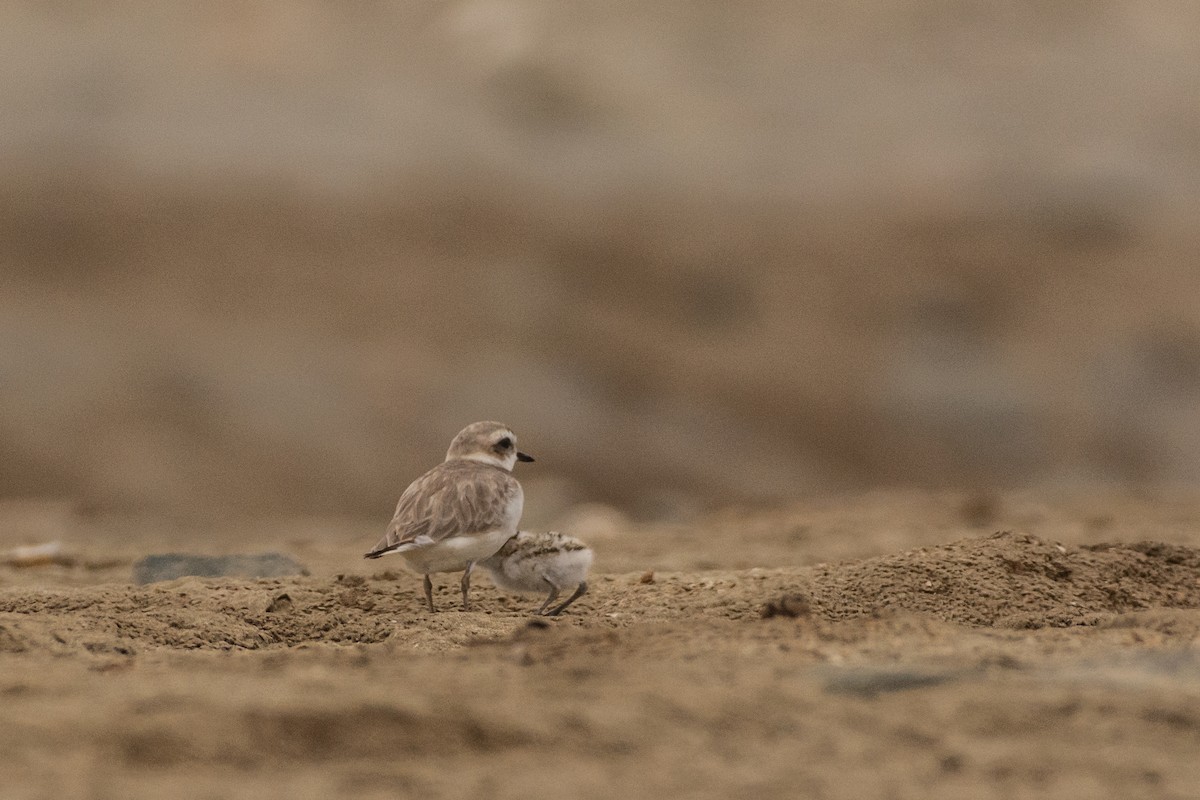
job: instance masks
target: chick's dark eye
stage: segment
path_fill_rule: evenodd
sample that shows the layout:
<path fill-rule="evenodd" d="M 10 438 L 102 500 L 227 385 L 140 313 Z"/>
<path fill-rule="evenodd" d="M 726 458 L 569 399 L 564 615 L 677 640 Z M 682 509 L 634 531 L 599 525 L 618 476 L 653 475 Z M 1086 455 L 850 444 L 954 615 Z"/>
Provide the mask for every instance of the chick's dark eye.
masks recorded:
<path fill-rule="evenodd" d="M 509 449 L 512 445 L 512 440 L 507 437 L 500 439 L 496 444 L 496 448 L 503 450 Z"/>

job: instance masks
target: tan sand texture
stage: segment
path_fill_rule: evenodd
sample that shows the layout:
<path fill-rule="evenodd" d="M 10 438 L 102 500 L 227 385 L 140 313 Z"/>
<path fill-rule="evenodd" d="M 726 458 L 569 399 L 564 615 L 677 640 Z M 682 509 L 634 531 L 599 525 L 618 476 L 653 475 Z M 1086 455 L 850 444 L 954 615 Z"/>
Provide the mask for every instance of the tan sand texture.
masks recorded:
<path fill-rule="evenodd" d="M 852 536 L 860 557 L 838 562 L 733 569 L 720 563 L 742 544 L 723 531 L 731 512 L 690 525 L 694 556 L 717 564 L 709 569 L 668 569 L 676 546 L 668 530 L 634 526 L 606 535 L 597 558 L 640 539 L 649 569 L 609 572 L 600 561 L 589 593 L 557 620 L 532 617 L 536 599 L 504 596 L 481 580 L 475 612 L 452 611 L 456 582 L 442 580 L 437 591 L 449 610 L 424 612 L 417 576 L 358 563 L 346 531 L 309 545 L 311 575 L 260 580 L 182 579 L 138 588 L 81 562 L 45 567 L 36 583 L 27 567 L 0 571 L 0 761 L 7 797 L 235 797 L 534 796 L 727 797 L 750 792 L 769 797 L 1191 797 L 1200 785 L 1200 658 L 1200 505 L 1178 496 L 1126 496 L 1092 508 L 1104 521 L 1073 516 L 1088 498 L 1050 504 L 1025 496 L 992 498 L 996 515 L 1023 517 L 1038 534 L 974 532 L 964 516 L 974 505 L 952 496 L 875 492 L 760 513 L 744 544 L 768 548 L 806 526 L 807 544 L 791 545 L 794 563 L 820 555 L 821 543 Z M 889 551 L 896 530 L 866 521 L 890 509 L 946 543 Z M 1156 527 L 1171 541 L 1101 544 Z M 75 572 L 81 586 L 51 579 L 53 571 Z M 104 539 L 90 538 L 79 549 L 103 550 Z M 95 538 L 103 524 L 79 522 Z"/>

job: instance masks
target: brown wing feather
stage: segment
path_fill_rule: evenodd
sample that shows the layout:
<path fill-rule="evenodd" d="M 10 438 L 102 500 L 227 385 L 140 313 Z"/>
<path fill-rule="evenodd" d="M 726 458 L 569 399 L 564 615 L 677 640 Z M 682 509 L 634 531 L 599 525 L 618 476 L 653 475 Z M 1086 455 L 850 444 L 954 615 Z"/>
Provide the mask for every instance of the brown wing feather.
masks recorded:
<path fill-rule="evenodd" d="M 401 496 L 394 515 L 385 535 L 367 557 L 377 557 L 423 535 L 438 542 L 454 534 L 490 531 L 509 523 L 507 512 L 511 503 L 521 491 L 519 483 L 507 471 L 488 465 L 470 461 L 451 461 L 439 465 L 412 483 Z"/>

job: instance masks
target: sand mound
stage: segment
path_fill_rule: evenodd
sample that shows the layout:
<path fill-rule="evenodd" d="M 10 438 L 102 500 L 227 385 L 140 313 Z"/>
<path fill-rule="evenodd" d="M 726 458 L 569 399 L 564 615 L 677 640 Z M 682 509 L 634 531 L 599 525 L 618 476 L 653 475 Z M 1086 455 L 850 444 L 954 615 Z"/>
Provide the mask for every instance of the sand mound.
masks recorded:
<path fill-rule="evenodd" d="M 766 606 L 765 614 L 799 616 L 815 614 L 836 620 L 898 610 L 928 614 L 948 621 L 980 626 L 1027 628 L 1094 624 L 1100 616 L 1153 608 L 1200 608 L 1200 550 L 1161 543 L 1109 544 L 1070 548 L 1021 533 L 1001 532 L 982 539 L 973 539 L 850 563 L 815 567 L 810 578 Z"/>

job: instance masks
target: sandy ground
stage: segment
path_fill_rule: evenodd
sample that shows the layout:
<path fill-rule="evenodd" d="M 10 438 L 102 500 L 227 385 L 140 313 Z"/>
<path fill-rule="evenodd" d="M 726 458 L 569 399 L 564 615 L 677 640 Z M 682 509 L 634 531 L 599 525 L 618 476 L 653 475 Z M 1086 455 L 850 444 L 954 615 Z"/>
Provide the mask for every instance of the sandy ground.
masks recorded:
<path fill-rule="evenodd" d="M 605 797 L 1027 798 L 1200 797 L 1200 497 L 1179 491 L 1080 492 L 965 496 L 894 492 L 815 499 L 775 510 L 731 510 L 687 524 L 638 526 L 592 512 L 573 517 L 598 550 L 591 592 L 560 619 L 533 619 L 535 599 L 504 596 L 480 579 L 473 612 L 458 611 L 452 576 L 439 580 L 437 614 L 422 610 L 418 579 L 393 565 L 358 558 L 379 533 L 376 521 L 319 519 L 243 522 L 195 530 L 177 521 L 83 517 L 66 504 L 11 502 L 0 507 L 0 549 L 53 537 L 63 540 L 70 563 L 0 570 L 0 771 L 4 798 L 275 797 Z M 272 549 L 294 553 L 311 574 L 281 580 L 186 579 L 140 587 L 128 582 L 132 560 L 151 551 L 248 552 Z"/>

